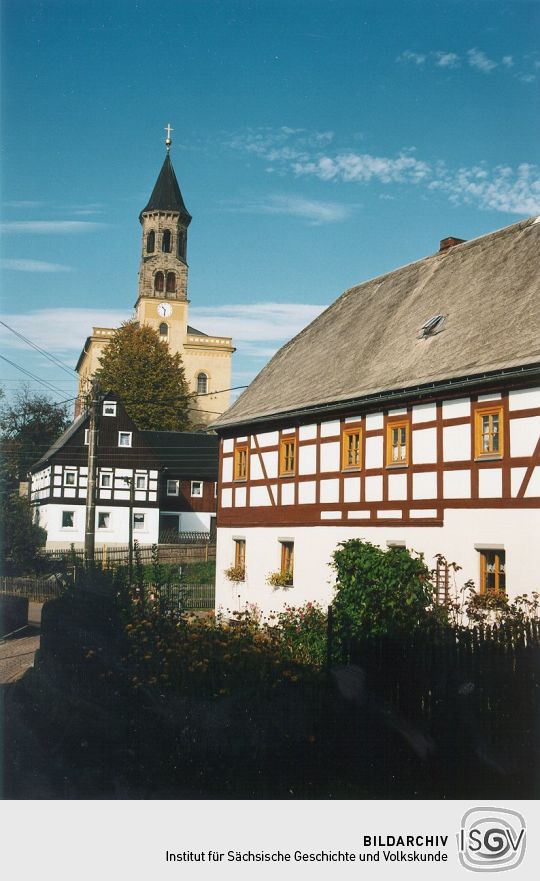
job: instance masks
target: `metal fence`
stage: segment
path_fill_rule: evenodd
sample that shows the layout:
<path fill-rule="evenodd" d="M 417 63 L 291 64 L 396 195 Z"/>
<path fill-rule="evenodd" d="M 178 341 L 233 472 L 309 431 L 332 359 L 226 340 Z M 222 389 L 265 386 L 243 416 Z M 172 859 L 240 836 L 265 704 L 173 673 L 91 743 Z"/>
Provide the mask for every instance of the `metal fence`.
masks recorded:
<path fill-rule="evenodd" d="M 66 587 L 59 581 L 54 578 L 10 577 L 0 577 L 0 595 L 18 596 L 25 597 L 32 601 L 41 602 L 61 596 Z"/>

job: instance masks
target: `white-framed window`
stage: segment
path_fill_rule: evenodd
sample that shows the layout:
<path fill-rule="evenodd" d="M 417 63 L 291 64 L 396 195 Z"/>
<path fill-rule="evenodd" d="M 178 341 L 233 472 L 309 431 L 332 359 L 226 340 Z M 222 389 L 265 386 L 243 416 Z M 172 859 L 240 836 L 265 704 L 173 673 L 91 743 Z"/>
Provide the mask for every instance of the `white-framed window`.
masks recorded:
<path fill-rule="evenodd" d="M 167 479 L 167 496 L 179 496 L 179 481 L 174 479 Z"/>
<path fill-rule="evenodd" d="M 89 429 L 85 429 L 84 432 L 84 445 L 89 445 L 89 437 L 90 431 Z"/>
<path fill-rule="evenodd" d="M 191 481 L 191 497 L 199 497 L 199 498 L 203 496 L 203 481 Z"/>
<path fill-rule="evenodd" d="M 145 530 L 145 519 L 146 515 L 143 513 L 133 513 L 133 530 Z"/>
<path fill-rule="evenodd" d="M 218 486 L 217 482 L 214 482 L 214 498 L 217 498 L 218 492 Z"/>
<path fill-rule="evenodd" d="M 123 447 L 132 447 L 132 432 L 120 431 L 118 433 L 118 446 Z"/>
<path fill-rule="evenodd" d="M 62 510 L 62 529 L 70 529 L 74 528 L 74 516 L 75 512 L 72 510 Z"/>
<path fill-rule="evenodd" d="M 64 472 L 64 486 L 69 487 L 75 487 L 77 484 L 77 469 L 65 469 Z"/>
<path fill-rule="evenodd" d="M 135 479 L 135 490 L 147 490 L 148 486 L 148 476 L 145 474 L 136 474 Z"/>
<path fill-rule="evenodd" d="M 98 512 L 98 518 L 97 529 L 109 529 L 111 526 L 111 512 Z"/>
<path fill-rule="evenodd" d="M 99 484 L 100 488 L 108 489 L 112 488 L 113 482 L 113 476 L 112 472 L 100 471 L 99 480 Z"/>
<path fill-rule="evenodd" d="M 102 412 L 104 416 L 108 416 L 115 417 L 117 409 L 117 403 L 114 401 L 103 401 L 103 407 Z"/>

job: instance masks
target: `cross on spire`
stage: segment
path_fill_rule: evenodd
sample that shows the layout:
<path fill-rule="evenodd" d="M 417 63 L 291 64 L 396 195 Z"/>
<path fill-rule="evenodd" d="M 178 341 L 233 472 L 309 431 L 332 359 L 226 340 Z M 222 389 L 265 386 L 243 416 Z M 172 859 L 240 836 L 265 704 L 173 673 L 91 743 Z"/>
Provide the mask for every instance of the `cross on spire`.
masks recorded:
<path fill-rule="evenodd" d="M 165 128 L 167 135 L 167 136 L 165 140 L 165 143 L 166 147 L 168 153 L 169 152 L 172 141 L 171 136 L 171 132 L 175 130 L 171 127 L 170 123 L 169 122 Z"/>

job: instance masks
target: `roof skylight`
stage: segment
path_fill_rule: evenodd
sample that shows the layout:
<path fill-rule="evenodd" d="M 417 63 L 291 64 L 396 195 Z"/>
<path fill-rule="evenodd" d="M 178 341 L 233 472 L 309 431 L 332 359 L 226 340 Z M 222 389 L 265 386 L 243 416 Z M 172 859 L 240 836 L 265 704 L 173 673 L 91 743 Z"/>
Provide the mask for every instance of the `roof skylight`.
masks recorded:
<path fill-rule="evenodd" d="M 432 317 L 422 325 L 420 333 L 420 338 L 424 338 L 433 336 L 441 331 L 446 316 L 438 314 Z"/>

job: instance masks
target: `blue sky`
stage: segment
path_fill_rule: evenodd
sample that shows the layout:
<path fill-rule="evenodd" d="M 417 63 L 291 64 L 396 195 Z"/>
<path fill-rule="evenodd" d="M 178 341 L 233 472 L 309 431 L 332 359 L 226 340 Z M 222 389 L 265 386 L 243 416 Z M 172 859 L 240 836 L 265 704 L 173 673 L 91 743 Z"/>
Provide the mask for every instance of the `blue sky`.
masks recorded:
<path fill-rule="evenodd" d="M 245 384 L 260 370 L 270 355 L 349 286 L 437 251 L 439 239 L 452 234 L 467 240 L 540 212 L 539 134 L 540 1 L 352 2 L 345 0 L 131 0 L 44 0 L 4 0 L 2 16 L 2 262 L 3 320 L 72 367 L 92 324 L 113 325 L 129 317 L 136 296 L 140 238 L 138 214 L 147 200 L 164 158 L 164 125 L 174 126 L 172 157 L 188 209 L 193 216 L 189 237 L 191 323 L 208 332 L 233 335 L 236 346 L 234 384 Z M 54 386 L 56 401 L 74 394 L 75 380 L 0 327 L 4 355 Z M 17 369 L 1 361 L 2 384 L 10 392 L 25 379 Z"/>

